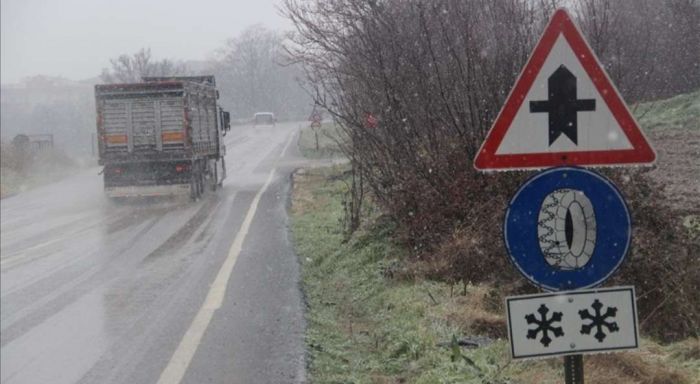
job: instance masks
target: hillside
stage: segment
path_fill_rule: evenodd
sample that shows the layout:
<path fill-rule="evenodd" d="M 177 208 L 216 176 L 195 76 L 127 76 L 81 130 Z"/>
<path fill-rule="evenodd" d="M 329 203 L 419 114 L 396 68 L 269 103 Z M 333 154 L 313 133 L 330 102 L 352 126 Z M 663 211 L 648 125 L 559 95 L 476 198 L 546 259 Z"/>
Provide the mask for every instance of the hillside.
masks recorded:
<path fill-rule="evenodd" d="M 513 294 L 512 287 L 485 282 L 455 281 L 426 277 L 417 266 L 421 261 L 410 259 L 409 253 L 394 237 L 395 224 L 381 217 L 376 207 L 369 207 L 364 226 L 349 237 L 345 229 L 347 195 L 347 166 L 302 170 L 295 174 L 291 211 L 293 236 L 302 267 L 303 285 L 308 306 L 306 339 L 309 357 L 309 378 L 314 382 L 431 383 L 553 383 L 564 382 L 559 358 L 515 363 L 511 361 L 506 337 L 503 301 L 505 295 Z M 697 219 L 700 128 L 700 91 L 666 100 L 642 104 L 633 109 L 659 155 L 657 165 L 649 172 L 664 185 L 669 198 L 684 217 Z M 700 363 L 697 336 L 671 342 L 659 340 L 644 331 L 640 351 L 586 357 L 586 379 L 591 382 L 696 384 Z M 652 263 L 630 264 L 615 283 L 631 284 L 630 276 L 662 275 L 669 272 Z M 330 142 L 321 141 L 317 151 L 309 129 L 303 131 L 299 144 L 305 156 L 317 157 L 333 150 Z M 671 265 L 679 262 L 678 254 L 664 250 L 645 260 L 664 260 Z M 679 320 L 681 311 L 664 298 L 663 304 Z M 653 331 L 647 312 L 640 312 L 644 330 Z M 472 249 L 475 244 L 465 241 L 457 245 Z M 641 285 L 638 291 L 644 296 L 651 292 Z M 664 217 L 663 211 L 650 215 Z"/>
<path fill-rule="evenodd" d="M 673 206 L 689 213 L 700 214 L 700 90 L 692 93 L 678 96 L 668 99 L 651 102 L 639 105 L 634 112 L 657 152 L 657 167 L 650 172 L 654 178 L 666 186 L 666 194 Z"/>

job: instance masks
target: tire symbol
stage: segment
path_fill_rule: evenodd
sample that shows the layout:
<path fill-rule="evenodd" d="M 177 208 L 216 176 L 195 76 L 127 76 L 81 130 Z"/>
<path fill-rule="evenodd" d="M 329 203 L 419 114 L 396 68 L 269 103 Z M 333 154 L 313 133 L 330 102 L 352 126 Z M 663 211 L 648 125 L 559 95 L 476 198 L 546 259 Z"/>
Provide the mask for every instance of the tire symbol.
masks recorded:
<path fill-rule="evenodd" d="M 541 206 L 538 218 L 538 237 L 540 248 L 545 259 L 549 265 L 562 270 L 574 270 L 584 267 L 589 261 L 594 251 L 596 238 L 596 225 L 595 216 L 592 204 L 582 191 L 571 189 L 558 189 L 546 196 Z"/>

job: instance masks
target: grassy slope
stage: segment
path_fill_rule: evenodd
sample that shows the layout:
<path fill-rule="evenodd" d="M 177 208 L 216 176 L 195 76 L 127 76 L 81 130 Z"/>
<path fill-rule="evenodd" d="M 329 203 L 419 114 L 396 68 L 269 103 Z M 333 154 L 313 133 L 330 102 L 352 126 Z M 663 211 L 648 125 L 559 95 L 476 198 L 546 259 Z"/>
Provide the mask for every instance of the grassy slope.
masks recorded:
<path fill-rule="evenodd" d="M 295 177 L 295 189 L 292 209 L 294 235 L 303 267 L 303 281 L 309 305 L 307 341 L 311 356 L 311 376 L 313 382 L 332 383 L 394 382 L 401 377 L 416 382 L 432 383 L 450 379 L 471 377 L 478 383 L 476 371 L 463 361 L 451 362 L 449 349 L 436 346 L 439 341 L 449 341 L 452 335 L 457 335 L 457 329 L 442 319 L 440 306 L 434 304 L 427 292 L 436 297 L 444 296 L 448 287 L 440 284 L 427 282 L 413 283 L 393 281 L 384 277 L 382 271 L 389 260 L 395 257 L 398 252 L 388 241 L 388 228 L 374 227 L 355 236 L 346 243 L 339 223 L 342 218 L 341 200 L 345 186 L 340 180 L 330 181 L 328 177 L 338 173 L 338 168 L 308 171 Z M 495 362 L 503 360 L 503 342 L 470 355 L 483 370 L 497 370 Z"/>
<path fill-rule="evenodd" d="M 649 131 L 671 129 L 686 129 L 692 131 L 700 131 L 700 90 L 692 93 L 680 95 L 672 98 L 640 104 L 634 110 L 635 115 L 645 130 Z"/>
<path fill-rule="evenodd" d="M 74 161 L 58 150 L 51 150 L 35 155 L 30 162 L 23 164 L 24 171 L 18 171 L 17 166 L 19 162 L 14 154 L 10 145 L 3 144 L 0 156 L 0 198 L 4 198 L 47 184 L 57 181 L 75 172 L 79 169 L 79 165 Z"/>
<path fill-rule="evenodd" d="M 650 102 L 639 105 L 636 109 L 635 113 L 640 123 L 647 133 L 658 154 L 657 167 L 651 172 L 651 176 L 664 186 L 667 198 L 671 205 L 679 211 L 685 213 L 683 218 L 684 224 L 694 232 L 696 236 L 700 236 L 700 90 L 696 92 L 677 96 L 669 99 Z"/>
<path fill-rule="evenodd" d="M 449 284 L 426 281 L 409 281 L 387 278 L 384 272 L 402 252 L 389 242 L 390 228 L 375 225 L 364 229 L 346 242 L 341 227 L 344 184 L 336 176 L 341 172 L 337 167 L 304 171 L 296 175 L 292 208 L 294 238 L 302 264 L 304 287 L 309 305 L 307 339 L 310 356 L 309 378 L 315 383 L 558 383 L 563 381 L 559 359 L 510 364 L 506 340 L 498 339 L 486 347 L 470 350 L 437 345 L 469 335 L 489 333 L 488 324 L 503 328 L 502 309 L 487 305 L 491 288 L 482 286 L 468 286 L 464 297 L 457 287 L 452 295 Z M 697 339 L 664 347 L 645 339 L 641 353 L 624 353 L 587 358 L 587 377 L 593 382 L 637 383 L 685 383 L 700 372 L 700 345 Z"/>
<path fill-rule="evenodd" d="M 318 139 L 318 149 L 316 149 L 316 137 L 313 129 L 307 126 L 301 130 L 298 142 L 299 147 L 303 155 L 308 158 L 339 157 L 343 155 L 337 145 L 337 141 L 341 134 L 334 123 L 330 122 L 326 122 L 316 131 Z"/>
<path fill-rule="evenodd" d="M 292 227 L 298 254 L 302 263 L 303 282 L 309 305 L 307 339 L 310 357 L 309 379 L 316 383 L 563 383 L 561 362 L 557 359 L 511 363 L 506 340 L 498 338 L 505 326 L 501 301 L 490 299 L 493 288 L 486 286 L 468 286 L 465 295 L 457 288 L 438 282 L 397 280 L 387 276 L 404 252 L 390 242 L 391 227 L 370 223 L 346 242 L 341 223 L 343 218 L 342 201 L 346 186 L 339 177 L 343 169 L 338 167 L 303 171 L 296 175 L 292 208 Z M 585 357 L 587 382 L 644 383 L 700 383 L 700 341 L 693 339 L 665 347 L 644 338 L 640 352 L 609 354 Z M 667 129 L 660 123 L 678 127 L 697 126 L 699 92 L 669 100 L 641 105 L 636 112 L 643 126 L 649 130 Z M 490 335 L 495 341 L 488 346 L 476 349 L 450 348 L 450 340 L 473 335 Z M 308 140 L 301 139 L 299 143 L 304 153 L 313 157 L 319 156 Z"/>

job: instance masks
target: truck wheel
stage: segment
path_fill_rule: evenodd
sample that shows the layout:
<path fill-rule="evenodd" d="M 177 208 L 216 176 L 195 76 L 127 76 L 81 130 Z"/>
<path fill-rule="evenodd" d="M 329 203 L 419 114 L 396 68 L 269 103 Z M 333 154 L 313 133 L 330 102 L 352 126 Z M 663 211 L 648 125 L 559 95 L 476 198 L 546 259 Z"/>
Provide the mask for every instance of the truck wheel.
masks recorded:
<path fill-rule="evenodd" d="M 113 204 L 118 205 L 123 205 L 127 202 L 127 198 L 123 197 L 110 197 L 109 199 Z"/>
<path fill-rule="evenodd" d="M 221 162 L 222 172 L 222 176 L 220 181 L 218 181 L 218 184 L 221 188 L 223 185 L 223 181 L 226 177 L 227 176 L 226 171 L 226 166 L 224 157 L 222 157 L 220 158 Z"/>
<path fill-rule="evenodd" d="M 214 161 L 209 163 L 211 165 L 210 178 L 211 178 L 210 183 L 210 188 L 212 191 L 216 191 L 218 186 L 218 172 L 217 163 L 218 162 Z"/>
<path fill-rule="evenodd" d="M 193 172 L 191 180 L 191 187 L 190 185 L 191 193 L 191 198 L 194 202 L 201 197 L 203 192 L 203 188 L 202 175 L 197 168 L 198 167 L 193 166 Z"/>
<path fill-rule="evenodd" d="M 196 201 L 198 199 L 199 195 L 199 190 L 197 181 L 195 176 L 193 176 L 190 183 L 190 197 L 192 201 Z"/>

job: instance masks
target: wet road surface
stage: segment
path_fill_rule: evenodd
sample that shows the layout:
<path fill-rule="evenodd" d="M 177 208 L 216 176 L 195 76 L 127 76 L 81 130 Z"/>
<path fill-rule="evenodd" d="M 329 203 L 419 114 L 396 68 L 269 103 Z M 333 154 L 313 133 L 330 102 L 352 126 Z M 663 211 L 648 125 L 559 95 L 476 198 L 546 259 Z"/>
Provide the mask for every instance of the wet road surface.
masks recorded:
<path fill-rule="evenodd" d="M 226 139 L 228 176 L 221 190 L 207 193 L 196 203 L 181 199 L 161 199 L 114 204 L 104 197 L 97 167 L 58 182 L 1 200 L 0 365 L 1 383 L 292 383 L 304 381 L 303 306 L 298 283 L 298 264 L 290 243 L 286 211 L 291 170 L 302 164 L 295 145 L 298 123 L 266 127 L 235 127 Z"/>

